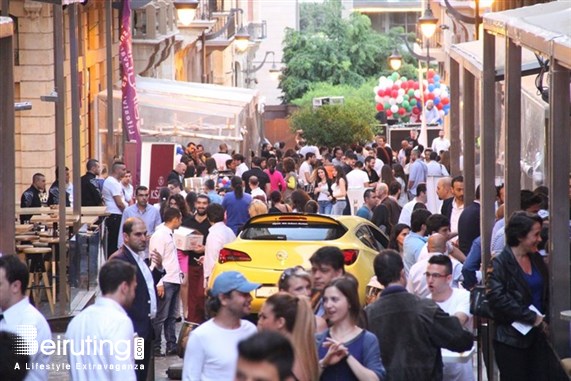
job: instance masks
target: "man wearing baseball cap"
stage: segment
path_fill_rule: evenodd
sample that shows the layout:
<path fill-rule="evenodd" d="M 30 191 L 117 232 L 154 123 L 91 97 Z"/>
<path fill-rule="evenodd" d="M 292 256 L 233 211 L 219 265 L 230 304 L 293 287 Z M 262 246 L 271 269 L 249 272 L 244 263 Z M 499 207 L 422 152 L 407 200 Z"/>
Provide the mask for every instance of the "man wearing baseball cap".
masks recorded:
<path fill-rule="evenodd" d="M 252 297 L 250 293 L 261 286 L 259 284 L 250 282 L 240 273 L 236 271 L 228 271 L 220 274 L 215 280 L 212 289 L 208 291 L 207 309 L 212 318 L 191 332 L 186 346 L 183 369 L 183 381 L 201 380 L 206 381 L 231 380 L 235 376 L 238 353 L 238 343 L 256 333 L 257 329 L 253 324 L 242 318 L 250 313 Z"/>

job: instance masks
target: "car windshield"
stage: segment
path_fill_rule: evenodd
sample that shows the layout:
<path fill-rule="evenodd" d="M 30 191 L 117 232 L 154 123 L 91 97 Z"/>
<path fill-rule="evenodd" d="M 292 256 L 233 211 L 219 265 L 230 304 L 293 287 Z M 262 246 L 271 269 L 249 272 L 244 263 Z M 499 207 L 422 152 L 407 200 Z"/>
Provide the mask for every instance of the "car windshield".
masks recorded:
<path fill-rule="evenodd" d="M 260 224 L 252 224 L 245 229 L 241 235 L 241 239 L 260 240 L 272 240 L 295 241 L 312 241 L 335 240 L 341 237 L 345 234 L 346 230 L 343 226 L 331 224 L 314 224 L 303 222 L 294 222 L 288 223 L 278 222 L 280 223 Z"/>

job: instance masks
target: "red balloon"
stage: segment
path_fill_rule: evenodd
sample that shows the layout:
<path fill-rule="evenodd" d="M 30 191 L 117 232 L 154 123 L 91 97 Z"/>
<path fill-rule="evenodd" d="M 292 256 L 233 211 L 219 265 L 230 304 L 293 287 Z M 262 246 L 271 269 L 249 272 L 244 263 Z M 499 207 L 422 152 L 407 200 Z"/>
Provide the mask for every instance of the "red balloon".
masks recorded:
<path fill-rule="evenodd" d="M 389 117 L 391 117 L 393 114 L 391 110 L 387 110 L 386 112 L 386 116 Z"/>
<path fill-rule="evenodd" d="M 430 79 L 434 77 L 435 73 L 436 72 L 432 69 L 431 68 L 428 72 L 427 77 L 428 78 Z"/>
<path fill-rule="evenodd" d="M 441 98 L 441 102 L 444 106 L 445 105 L 449 104 L 450 101 L 449 98 L 443 98 L 442 100 Z"/>
<path fill-rule="evenodd" d="M 408 87 L 410 88 L 414 87 L 415 81 L 411 79 L 409 80 L 408 81 Z"/>
<path fill-rule="evenodd" d="M 377 94 L 379 97 L 383 97 L 384 95 L 384 90 L 380 89 L 379 89 L 377 93 Z"/>
<path fill-rule="evenodd" d="M 377 111 L 379 111 L 379 112 L 384 110 L 384 108 L 383 104 L 379 103 L 376 106 Z"/>
<path fill-rule="evenodd" d="M 401 107 L 398 112 L 401 116 L 404 116 L 406 114 L 406 110 L 405 109 Z"/>
<path fill-rule="evenodd" d="M 443 108 L 443 107 L 442 103 L 438 103 L 440 104 L 436 105 L 436 107 L 438 110 L 442 110 Z"/>
<path fill-rule="evenodd" d="M 419 84 L 418 82 L 414 82 L 413 87 L 414 91 L 415 90 L 419 89 Z"/>
<path fill-rule="evenodd" d="M 431 100 L 434 100 L 435 96 L 434 93 L 428 93 L 428 95 L 426 97 Z"/>
<path fill-rule="evenodd" d="M 394 88 L 391 92 L 391 97 L 393 98 L 397 98 L 398 96 L 398 91 L 395 89 Z"/>
<path fill-rule="evenodd" d="M 416 107 L 412 108 L 412 112 L 415 116 L 416 115 L 420 114 L 420 110 Z"/>
<path fill-rule="evenodd" d="M 392 89 L 394 90 L 398 90 L 400 87 L 398 85 L 394 84 L 393 83 Z"/>

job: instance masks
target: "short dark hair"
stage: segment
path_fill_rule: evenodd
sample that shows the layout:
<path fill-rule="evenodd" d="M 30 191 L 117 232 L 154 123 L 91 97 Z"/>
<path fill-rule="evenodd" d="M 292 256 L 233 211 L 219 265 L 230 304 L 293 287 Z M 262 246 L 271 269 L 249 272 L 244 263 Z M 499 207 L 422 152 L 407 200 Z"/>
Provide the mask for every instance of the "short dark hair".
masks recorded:
<path fill-rule="evenodd" d="M 241 162 L 244 162 L 245 159 L 243 155 L 238 153 L 237 153 L 232 156 L 233 159 Z"/>
<path fill-rule="evenodd" d="M 116 291 L 123 282 L 130 284 L 135 281 L 136 275 L 136 267 L 125 261 L 117 259 L 111 259 L 104 264 L 99 271 L 99 286 L 103 295 L 111 294 Z"/>
<path fill-rule="evenodd" d="M 172 185 L 177 187 L 181 189 L 182 189 L 182 187 L 180 181 L 176 179 L 172 179 L 168 181 L 168 185 Z"/>
<path fill-rule="evenodd" d="M 311 158 L 316 156 L 315 153 L 311 152 L 307 152 L 305 155 L 305 160 L 309 160 Z"/>
<path fill-rule="evenodd" d="M 204 184 L 207 189 L 210 190 L 215 190 L 215 184 L 214 180 L 210 179 L 207 179 Z"/>
<path fill-rule="evenodd" d="M 532 229 L 535 224 L 538 223 L 542 226 L 542 219 L 538 215 L 530 213 L 523 211 L 517 211 L 512 214 L 509 220 L 505 229 L 505 233 L 506 245 L 513 247 L 518 246 L 520 242 L 520 239 L 525 237 Z"/>
<path fill-rule="evenodd" d="M 334 246 L 324 246 L 319 249 L 311 256 L 309 260 L 312 265 L 322 265 L 322 264 L 331 266 L 335 271 L 340 269 L 344 271 L 344 256 L 340 249 Z"/>
<path fill-rule="evenodd" d="M 520 191 L 520 209 L 524 211 L 534 205 L 538 205 L 542 204 L 543 200 L 541 196 L 537 194 L 535 194 L 531 191 L 525 189 Z"/>
<path fill-rule="evenodd" d="M 375 157 L 371 156 L 367 156 L 365 159 L 365 164 L 369 163 L 370 161 L 375 160 Z"/>
<path fill-rule="evenodd" d="M 254 165 L 259 167 L 264 160 L 260 157 L 256 156 L 252 158 L 252 164 L 254 164 Z"/>
<path fill-rule="evenodd" d="M 45 177 L 45 175 L 41 173 L 36 173 L 33 175 L 32 182 L 36 182 L 41 177 Z"/>
<path fill-rule="evenodd" d="M 125 164 L 124 162 L 120 161 L 114 161 L 111 168 L 111 173 L 114 173 L 117 169 L 120 166 L 124 166 Z"/>
<path fill-rule="evenodd" d="M 460 175 L 458 176 L 453 177 L 451 183 L 451 187 L 453 188 L 455 183 L 458 182 L 464 183 L 464 179 L 462 175 Z"/>
<path fill-rule="evenodd" d="M 416 233 L 420 231 L 422 227 L 422 225 L 425 225 L 427 220 L 430 215 L 431 217 L 431 212 L 426 209 L 420 209 L 413 211 L 413 212 L 411 216 L 411 231 Z"/>
<path fill-rule="evenodd" d="M 420 196 L 423 193 L 427 194 L 427 187 L 425 183 L 419 183 L 416 190 L 416 196 Z"/>
<path fill-rule="evenodd" d="M 358 288 L 358 284 L 352 277 L 344 276 L 331 281 L 331 283 L 324 288 L 324 293 L 327 288 L 336 287 L 347 299 L 349 306 L 349 312 L 352 319 L 354 323 L 357 323 L 359 319 L 361 309 L 361 305 L 359 299 Z"/>
<path fill-rule="evenodd" d="M 99 165 L 99 161 L 95 159 L 88 159 L 86 163 L 86 167 L 87 171 L 89 171 L 95 167 L 96 167 L 98 163 Z"/>
<path fill-rule="evenodd" d="M 163 217 L 163 221 L 165 222 L 169 222 L 175 219 L 175 218 L 179 218 L 182 217 L 181 211 L 178 208 L 168 207 L 164 210 Z"/>
<path fill-rule="evenodd" d="M 261 331 L 238 343 L 238 353 L 239 357 L 252 362 L 268 362 L 275 367 L 278 373 L 280 381 L 284 381 L 292 375 L 292 369 L 294 361 L 294 351 L 292 345 L 288 339 L 279 333 L 272 331 Z"/>
<path fill-rule="evenodd" d="M 22 294 L 25 294 L 28 285 L 29 277 L 29 272 L 27 266 L 15 255 L 5 255 L 0 258 L 0 268 L 3 268 L 5 272 L 5 278 L 10 285 L 16 281 L 20 281 L 21 285 L 20 289 Z"/>
<path fill-rule="evenodd" d="M 371 193 L 372 193 L 375 191 L 371 189 L 366 189 L 363 195 L 363 199 L 366 200 L 371 197 Z"/>
<path fill-rule="evenodd" d="M 429 235 L 433 233 L 433 232 L 437 232 L 440 228 L 445 227 L 450 227 L 450 222 L 449 218 L 441 214 L 437 213 L 429 216 L 426 220 L 427 234 Z"/>
<path fill-rule="evenodd" d="M 446 267 L 446 271 L 447 275 L 453 274 L 452 273 L 452 262 L 450 258 L 446 255 L 441 254 L 438 254 L 431 256 L 428 261 L 429 264 L 441 265 Z"/>
<path fill-rule="evenodd" d="M 142 222 L 144 225 L 144 221 L 138 217 L 129 217 L 123 224 L 123 233 L 130 235 L 132 233 L 133 227 L 136 222 Z"/>
<path fill-rule="evenodd" d="M 375 257 L 373 265 L 375 274 L 379 283 L 386 287 L 391 283 L 398 281 L 400 279 L 402 270 L 405 268 L 401 257 L 399 253 L 392 249 L 386 249 L 380 251 L 378 255 Z"/>
<path fill-rule="evenodd" d="M 215 223 L 224 221 L 224 209 L 220 204 L 212 203 L 213 204 L 209 204 L 206 210 L 207 217 L 208 219 L 211 223 Z"/>
<path fill-rule="evenodd" d="M 389 186 L 389 195 L 393 196 L 397 194 L 402 188 L 401 184 L 397 181 L 392 181 Z"/>
<path fill-rule="evenodd" d="M 438 154 L 435 152 L 430 152 L 429 158 L 431 159 L 429 160 L 436 161 L 438 158 Z"/>
<path fill-rule="evenodd" d="M 209 205 L 210 203 L 210 197 L 209 199 L 208 195 L 204 194 L 201 193 L 196 196 L 196 200 L 200 199 L 204 199 L 206 200 Z M 188 194 L 187 195 L 188 197 Z"/>
<path fill-rule="evenodd" d="M 139 185 L 135 190 L 135 195 L 138 195 L 139 191 L 147 191 L 148 189 L 147 187 L 143 185 Z"/>

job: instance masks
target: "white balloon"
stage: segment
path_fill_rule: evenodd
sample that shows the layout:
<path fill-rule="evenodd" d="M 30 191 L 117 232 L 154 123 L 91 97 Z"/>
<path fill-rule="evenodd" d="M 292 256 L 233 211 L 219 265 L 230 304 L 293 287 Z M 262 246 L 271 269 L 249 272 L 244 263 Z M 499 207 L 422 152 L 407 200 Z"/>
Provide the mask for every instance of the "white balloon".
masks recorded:
<path fill-rule="evenodd" d="M 399 109 L 400 108 L 396 105 L 392 105 L 390 109 L 392 113 L 397 113 Z"/>
<path fill-rule="evenodd" d="M 441 91 L 440 96 L 442 98 L 448 98 L 449 96 L 449 92 L 447 91 Z"/>
<path fill-rule="evenodd" d="M 439 88 L 435 88 L 433 91 L 434 95 L 436 96 L 440 96 L 441 94 L 441 89 Z"/>
<path fill-rule="evenodd" d="M 399 95 L 396 99 L 396 103 L 399 104 L 401 104 L 403 102 L 404 98 L 402 95 Z"/>
<path fill-rule="evenodd" d="M 399 79 L 393 83 L 399 87 L 401 87 L 402 81 L 403 80 Z"/>
<path fill-rule="evenodd" d="M 390 105 L 395 105 L 396 103 L 396 102 L 395 98 L 389 98 L 389 101 L 388 101 Z"/>
<path fill-rule="evenodd" d="M 379 79 L 379 83 L 381 83 L 387 80 L 387 77 L 385 76 L 381 76 Z"/>
<path fill-rule="evenodd" d="M 414 95 L 416 98 L 420 98 L 421 96 L 421 91 L 418 89 L 414 91 Z"/>
<path fill-rule="evenodd" d="M 445 111 L 443 110 L 439 110 L 439 113 L 441 117 L 444 117 L 445 115 Z"/>
<path fill-rule="evenodd" d="M 378 103 L 383 103 L 383 98 L 385 97 L 381 97 L 377 95 L 375 97 L 375 102 Z"/>
<path fill-rule="evenodd" d="M 399 96 L 403 96 L 405 94 L 405 90 L 401 88 L 399 89 L 398 90 L 398 94 Z"/>
<path fill-rule="evenodd" d="M 392 87 L 394 83 L 392 79 L 388 78 L 386 81 L 386 84 L 387 88 L 392 88 Z"/>

